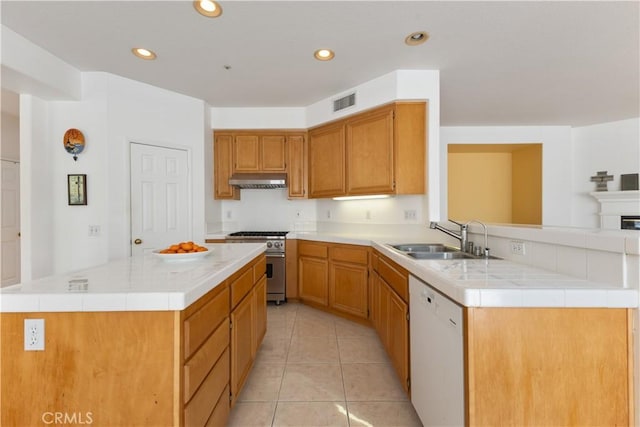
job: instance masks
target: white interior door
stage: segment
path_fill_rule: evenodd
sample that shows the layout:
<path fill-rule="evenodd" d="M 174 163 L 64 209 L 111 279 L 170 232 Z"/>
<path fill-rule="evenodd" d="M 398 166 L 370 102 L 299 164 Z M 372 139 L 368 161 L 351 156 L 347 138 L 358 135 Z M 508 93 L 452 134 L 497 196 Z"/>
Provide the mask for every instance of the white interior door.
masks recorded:
<path fill-rule="evenodd" d="M 20 281 L 20 198 L 19 175 L 19 163 L 10 161 L 2 160 L 1 165 L 1 248 L 0 256 L 1 260 L 1 287 L 19 283 Z"/>
<path fill-rule="evenodd" d="M 191 208 L 188 195 L 188 156 L 185 150 L 167 148 L 135 143 L 130 143 L 131 155 L 131 251 L 133 255 L 164 247 L 170 244 L 191 239 L 191 230 L 189 218 L 191 218 Z"/>

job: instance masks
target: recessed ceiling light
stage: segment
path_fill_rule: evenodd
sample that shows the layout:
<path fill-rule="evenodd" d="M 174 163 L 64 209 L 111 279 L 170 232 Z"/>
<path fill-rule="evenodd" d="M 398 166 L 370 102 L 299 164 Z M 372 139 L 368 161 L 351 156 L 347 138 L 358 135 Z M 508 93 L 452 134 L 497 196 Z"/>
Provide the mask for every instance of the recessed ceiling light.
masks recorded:
<path fill-rule="evenodd" d="M 142 59 L 149 60 L 153 60 L 157 58 L 156 54 L 152 51 L 145 48 L 132 48 L 132 53 L 136 56 Z"/>
<path fill-rule="evenodd" d="M 193 6 L 201 15 L 214 18 L 220 16 L 222 13 L 222 7 L 216 1 L 210 0 L 197 0 L 193 2 Z"/>
<path fill-rule="evenodd" d="M 329 49 L 319 49 L 314 52 L 314 57 L 319 60 L 323 61 L 327 61 L 333 59 L 335 55 L 333 51 Z"/>
<path fill-rule="evenodd" d="M 429 34 L 428 33 L 424 31 L 419 31 L 421 32 L 416 32 L 412 33 L 405 38 L 405 43 L 408 45 L 412 46 L 421 44 L 425 42 L 429 38 Z"/>

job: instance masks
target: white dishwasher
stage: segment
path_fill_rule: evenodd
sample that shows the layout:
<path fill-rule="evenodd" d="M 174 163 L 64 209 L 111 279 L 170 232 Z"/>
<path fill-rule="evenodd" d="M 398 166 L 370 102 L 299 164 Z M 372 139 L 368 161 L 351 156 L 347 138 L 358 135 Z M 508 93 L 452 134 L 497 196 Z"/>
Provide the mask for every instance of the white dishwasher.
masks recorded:
<path fill-rule="evenodd" d="M 463 345 L 463 308 L 413 276 L 409 277 L 410 302 L 410 341 L 411 373 L 411 400 L 424 426 L 464 426 L 465 419 Z"/>

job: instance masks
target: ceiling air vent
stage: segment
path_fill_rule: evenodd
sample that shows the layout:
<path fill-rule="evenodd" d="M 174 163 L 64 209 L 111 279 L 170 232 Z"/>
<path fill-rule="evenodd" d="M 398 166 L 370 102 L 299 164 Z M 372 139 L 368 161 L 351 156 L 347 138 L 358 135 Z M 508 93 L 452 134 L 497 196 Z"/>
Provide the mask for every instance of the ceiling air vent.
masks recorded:
<path fill-rule="evenodd" d="M 355 105 L 355 93 L 353 93 L 333 101 L 333 111 L 336 112 L 352 106 Z"/>

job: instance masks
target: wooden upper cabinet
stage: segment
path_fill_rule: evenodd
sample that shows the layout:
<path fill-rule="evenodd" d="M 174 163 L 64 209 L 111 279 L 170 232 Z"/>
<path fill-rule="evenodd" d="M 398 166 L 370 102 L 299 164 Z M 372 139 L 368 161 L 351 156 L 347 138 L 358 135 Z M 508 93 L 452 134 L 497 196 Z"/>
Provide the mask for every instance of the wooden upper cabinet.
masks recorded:
<path fill-rule="evenodd" d="M 312 198 L 342 196 L 346 194 L 345 178 L 345 130 L 343 122 L 319 127 L 309 131 L 308 161 L 309 173 L 309 196 Z"/>
<path fill-rule="evenodd" d="M 233 136 L 229 134 L 214 135 L 214 199 L 234 199 L 236 200 L 240 198 L 240 193 L 239 188 L 229 185 L 228 181 L 233 171 Z"/>
<path fill-rule="evenodd" d="M 293 135 L 287 137 L 287 154 L 288 158 L 287 162 L 288 184 L 288 196 L 290 199 L 297 198 L 306 198 L 306 185 L 307 181 L 306 174 L 306 143 L 304 135 Z"/>
<path fill-rule="evenodd" d="M 286 137 L 282 135 L 272 136 L 261 136 L 260 140 L 261 158 L 261 170 L 267 172 L 282 172 L 286 171 Z"/>
<path fill-rule="evenodd" d="M 352 195 L 392 193 L 394 189 L 394 112 L 393 105 L 382 109 L 363 114 L 346 123 L 346 147 L 347 169 L 347 193 Z"/>
<path fill-rule="evenodd" d="M 239 135 L 234 137 L 234 172 L 258 172 L 260 169 L 260 151 L 259 136 L 255 135 Z"/>
<path fill-rule="evenodd" d="M 257 134 L 243 135 L 235 135 L 234 142 L 234 172 L 282 172 L 286 171 L 286 160 L 285 141 L 286 139 L 284 135 L 263 135 Z"/>
<path fill-rule="evenodd" d="M 422 101 L 397 102 L 354 115 L 313 129 L 309 133 L 309 197 L 316 198 L 350 195 L 393 194 L 425 194 L 426 185 L 427 143 L 426 103 Z"/>

